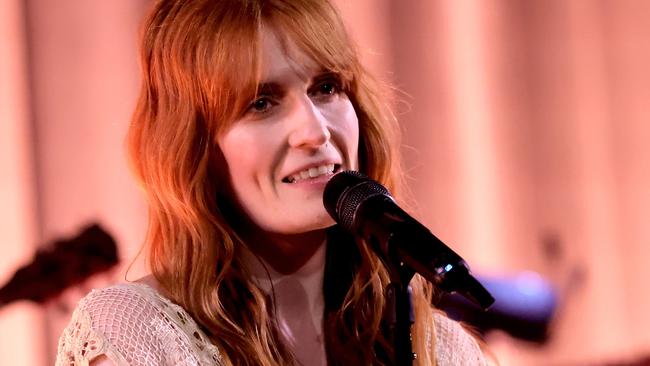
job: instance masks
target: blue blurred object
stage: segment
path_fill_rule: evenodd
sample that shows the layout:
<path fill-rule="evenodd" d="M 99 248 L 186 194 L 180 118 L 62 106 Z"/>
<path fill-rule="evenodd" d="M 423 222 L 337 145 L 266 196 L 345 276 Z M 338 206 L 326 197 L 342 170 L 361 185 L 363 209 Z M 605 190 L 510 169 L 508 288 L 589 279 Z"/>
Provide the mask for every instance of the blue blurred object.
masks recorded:
<path fill-rule="evenodd" d="M 486 312 L 456 294 L 442 296 L 436 306 L 444 311 L 453 319 L 467 323 L 484 333 L 492 329 L 500 329 L 517 338 L 540 343 L 545 342 L 548 338 L 548 331 L 550 323 L 556 311 L 558 300 L 558 292 L 550 283 L 535 272 L 525 271 L 514 275 L 498 277 L 476 276 L 479 280 L 495 298 L 495 302 Z"/>
<path fill-rule="evenodd" d="M 544 280 L 538 273 L 530 271 L 526 271 L 510 277 L 497 278 L 483 277 L 478 276 L 481 283 L 495 296 L 496 300 L 492 308 L 496 311 L 510 314 L 514 316 L 540 321 L 546 321 L 550 319 L 554 313 L 557 303 L 557 297 L 556 293 L 548 281 Z"/>

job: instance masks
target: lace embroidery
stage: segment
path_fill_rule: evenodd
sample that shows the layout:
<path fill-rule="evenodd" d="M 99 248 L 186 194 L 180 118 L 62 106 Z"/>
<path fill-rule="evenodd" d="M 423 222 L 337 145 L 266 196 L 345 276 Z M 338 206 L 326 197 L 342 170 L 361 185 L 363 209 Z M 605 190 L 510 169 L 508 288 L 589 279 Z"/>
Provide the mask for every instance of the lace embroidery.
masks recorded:
<path fill-rule="evenodd" d="M 464 329 L 461 324 L 439 313 L 437 311 L 434 315 L 434 328 L 436 361 L 438 366 L 453 366 L 460 365 L 487 366 L 488 364 L 475 338 Z"/>
<path fill-rule="evenodd" d="M 212 344 L 190 316 L 179 306 L 161 296 L 153 289 L 146 285 L 133 283 L 116 285 L 105 289 L 94 291 L 81 300 L 69 324 L 60 338 L 56 366 L 86 365 L 97 356 L 104 354 L 119 366 L 126 365 L 181 365 L 185 366 L 212 365 L 223 366 L 223 360 L 217 348 Z"/>
<path fill-rule="evenodd" d="M 211 365 L 222 366 L 224 362 L 217 348 L 211 343 L 192 318 L 184 309 L 158 294 L 153 288 L 143 284 L 135 283 L 116 285 L 105 289 L 93 291 L 82 300 L 73 314 L 71 321 L 62 334 L 59 343 L 56 366 L 87 366 L 91 360 L 100 355 L 105 355 L 119 366 L 171 365 L 188 366 Z M 436 312 L 434 316 L 434 326 L 427 327 L 426 339 L 429 346 L 435 346 L 437 366 L 476 365 L 488 365 L 475 339 L 466 332 L 460 324 Z"/>
<path fill-rule="evenodd" d="M 61 336 L 58 348 L 57 365 L 88 365 L 88 361 L 98 356 L 107 352 L 107 343 L 101 335 L 91 329 L 88 314 L 82 311 L 76 311 L 73 315 L 70 323 Z"/>

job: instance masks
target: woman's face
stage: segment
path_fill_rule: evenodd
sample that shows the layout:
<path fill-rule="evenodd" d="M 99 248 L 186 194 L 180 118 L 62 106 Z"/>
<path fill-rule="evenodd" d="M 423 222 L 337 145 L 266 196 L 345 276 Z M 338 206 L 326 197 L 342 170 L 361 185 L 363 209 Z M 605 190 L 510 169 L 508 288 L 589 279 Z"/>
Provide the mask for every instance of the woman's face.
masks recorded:
<path fill-rule="evenodd" d="M 320 69 L 315 62 L 289 44 L 290 59 L 286 54 L 273 32 L 268 31 L 263 34 L 263 61 L 261 82 L 257 98 L 253 100 L 244 115 L 219 137 L 218 142 L 227 163 L 234 192 L 237 200 L 250 219 L 263 230 L 280 234 L 297 234 L 325 228 L 333 224 L 322 203 L 324 186 L 334 173 L 341 170 L 357 169 L 359 133 L 358 120 L 354 108 L 341 86 L 338 76 Z"/>

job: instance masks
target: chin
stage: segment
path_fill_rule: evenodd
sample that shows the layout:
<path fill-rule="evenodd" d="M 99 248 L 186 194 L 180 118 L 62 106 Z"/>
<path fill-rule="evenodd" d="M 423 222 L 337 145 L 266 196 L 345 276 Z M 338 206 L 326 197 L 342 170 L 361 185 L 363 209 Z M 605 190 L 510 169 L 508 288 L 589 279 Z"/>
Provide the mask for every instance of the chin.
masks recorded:
<path fill-rule="evenodd" d="M 335 225 L 335 221 L 330 216 L 326 214 L 327 216 L 317 217 L 312 220 L 300 222 L 286 223 L 288 222 L 279 223 L 276 225 L 269 225 L 263 228 L 264 230 L 284 235 L 290 235 L 303 234 L 327 229 Z"/>
<path fill-rule="evenodd" d="M 304 233 L 326 229 L 335 225 L 336 223 L 332 217 L 328 214 L 321 202 L 316 205 L 299 205 L 291 210 L 285 209 L 283 214 L 278 214 L 279 211 L 271 212 L 259 212 L 258 215 L 249 216 L 251 223 L 266 232 L 287 235 Z"/>

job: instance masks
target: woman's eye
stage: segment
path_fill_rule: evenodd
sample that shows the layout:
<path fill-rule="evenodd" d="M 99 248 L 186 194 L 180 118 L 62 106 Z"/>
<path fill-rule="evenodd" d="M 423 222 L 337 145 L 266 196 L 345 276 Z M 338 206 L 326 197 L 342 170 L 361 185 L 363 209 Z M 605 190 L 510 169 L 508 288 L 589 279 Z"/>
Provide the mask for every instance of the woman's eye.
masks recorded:
<path fill-rule="evenodd" d="M 326 82 L 322 84 L 321 84 L 319 89 L 322 94 L 325 94 L 330 95 L 335 94 L 338 90 L 337 86 L 333 83 L 331 82 Z"/>
<path fill-rule="evenodd" d="M 257 113 L 263 113 L 267 111 L 272 107 L 272 103 L 270 99 L 266 97 L 262 97 L 257 99 L 252 102 L 248 110 Z"/>
<path fill-rule="evenodd" d="M 336 80 L 326 80 L 316 85 L 313 92 L 316 96 L 320 96 L 325 97 L 332 96 L 341 93 L 342 91 L 341 83 Z"/>

